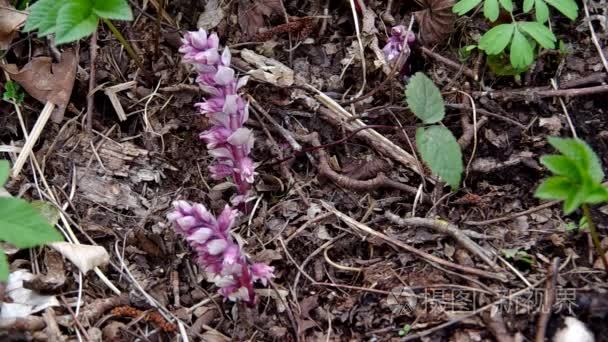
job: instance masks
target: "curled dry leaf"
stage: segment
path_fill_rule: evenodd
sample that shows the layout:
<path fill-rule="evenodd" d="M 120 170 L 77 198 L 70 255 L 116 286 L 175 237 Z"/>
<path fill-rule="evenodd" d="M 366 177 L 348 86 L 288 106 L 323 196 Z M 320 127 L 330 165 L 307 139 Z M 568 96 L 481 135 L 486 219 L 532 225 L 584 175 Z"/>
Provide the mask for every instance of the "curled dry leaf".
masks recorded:
<path fill-rule="evenodd" d="M 448 36 L 453 31 L 454 27 L 455 16 L 452 9 L 455 0 L 417 0 L 424 9 L 420 11 L 415 12 L 415 16 L 420 28 L 419 32 L 420 36 L 420 39 L 424 45 L 430 46 L 438 43 Z"/>
<path fill-rule="evenodd" d="M 276 86 L 284 87 L 293 85 L 294 81 L 294 71 L 277 60 L 260 55 L 248 49 L 243 49 L 241 52 L 241 58 L 250 64 L 255 66 L 257 68 L 248 72 L 248 74 L 254 78 L 259 80 L 268 82 Z"/>
<path fill-rule="evenodd" d="M 49 245 L 56 250 L 78 267 L 81 272 L 86 273 L 96 267 L 104 265 L 108 263 L 110 258 L 105 248 L 99 246 L 78 244 L 74 244 L 66 242 L 56 242 Z"/>
<path fill-rule="evenodd" d="M 13 302 L 2 302 L 0 313 L 0 319 L 13 318 L 22 318 L 34 313 L 41 311 L 49 307 L 56 306 L 60 304 L 54 296 L 42 295 L 29 289 L 23 287 L 24 281 L 30 281 L 35 278 L 33 274 L 22 268 L 11 273 L 6 288 L 6 296 L 10 298 Z"/>
<path fill-rule="evenodd" d="M 205 6 L 205 10 L 201 14 L 198 19 L 197 23 L 197 27 L 208 31 L 213 29 L 218 26 L 221 21 L 225 18 L 225 12 L 221 5 L 219 0 L 209 0 Z"/>
<path fill-rule="evenodd" d="M 238 17 L 238 21 L 240 26 L 246 37 L 253 37 L 260 32 L 258 31 L 265 26 L 264 17 L 268 17 L 274 14 L 281 14 L 283 13 L 281 0 L 239 0 Z"/>
<path fill-rule="evenodd" d="M 0 0 L 0 50 L 6 50 L 9 48 L 12 41 L 18 33 L 18 28 L 22 26 L 25 22 L 27 18 L 27 13 L 20 11 L 16 10 L 13 6 L 11 6 L 8 0 Z"/>
<path fill-rule="evenodd" d="M 75 80 L 77 65 L 77 59 L 73 50 L 67 50 L 62 53 L 60 63 L 53 63 L 51 57 L 35 57 L 30 62 L 20 69 L 14 64 L 10 64 L 2 66 L 9 74 L 11 78 L 21 85 L 27 93 L 44 104 L 48 102 L 55 104 L 57 108 L 52 117 L 53 121 L 59 122 L 63 119 L 63 115 L 69 102 Z"/>

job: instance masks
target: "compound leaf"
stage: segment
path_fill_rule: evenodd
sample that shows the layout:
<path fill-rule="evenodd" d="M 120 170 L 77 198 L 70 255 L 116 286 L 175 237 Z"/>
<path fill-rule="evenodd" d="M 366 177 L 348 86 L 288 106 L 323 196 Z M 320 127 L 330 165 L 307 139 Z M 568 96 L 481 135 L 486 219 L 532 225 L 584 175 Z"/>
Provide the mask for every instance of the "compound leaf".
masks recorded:
<path fill-rule="evenodd" d="M 454 189 L 458 188 L 461 178 L 463 170 L 462 153 L 456 139 L 448 129 L 443 126 L 438 125 L 434 125 L 427 128 L 418 128 L 416 132 L 416 142 L 417 148 L 424 162 L 429 166 L 433 173 L 440 177 Z"/>
<path fill-rule="evenodd" d="M 511 64 L 516 68 L 523 68 L 528 66 L 533 63 L 534 57 L 534 51 L 532 46 L 526 37 L 517 29 L 515 28 L 512 43 L 511 41 L 510 58 Z"/>
<path fill-rule="evenodd" d="M 481 0 L 460 0 L 459 2 L 454 5 L 452 11 L 457 14 L 462 16 L 477 6 L 481 3 Z"/>
<path fill-rule="evenodd" d="M 564 15 L 570 19 L 574 21 L 578 14 L 578 6 L 575 0 L 545 0 L 545 2 L 555 8 Z"/>
<path fill-rule="evenodd" d="M 513 33 L 515 30 L 515 24 L 500 24 L 485 33 L 481 38 L 479 44 L 479 48 L 485 51 L 487 54 L 492 55 L 498 54 L 503 51 L 511 40 Z"/>
<path fill-rule="evenodd" d="M 93 0 L 93 12 L 100 17 L 109 19 L 124 20 L 133 20 L 133 15 L 130 6 L 126 0 Z"/>
<path fill-rule="evenodd" d="M 561 176 L 554 176 L 546 179 L 542 182 L 535 192 L 535 197 L 543 199 L 549 199 L 553 200 L 557 199 L 561 200 L 565 200 L 570 194 L 571 189 L 576 186 L 569 178 Z"/>
<path fill-rule="evenodd" d="M 561 155 L 549 155 L 541 157 L 540 162 L 546 167 L 553 173 L 557 175 L 564 176 L 572 180 L 582 182 L 583 178 L 576 162 L 569 158 L 565 156 Z"/>
<path fill-rule="evenodd" d="M 528 34 L 535 40 L 543 47 L 547 49 L 551 49 L 555 48 L 555 43 L 557 39 L 553 33 L 544 25 L 538 22 L 521 22 L 517 24 L 519 28 Z"/>
<path fill-rule="evenodd" d="M 579 139 L 567 139 L 556 137 L 549 137 L 548 139 L 549 143 L 561 153 L 578 164 L 580 169 L 587 172 L 592 182 L 597 183 L 601 182 L 604 177 L 604 173 L 599 158 L 587 143 Z"/>
<path fill-rule="evenodd" d="M 58 12 L 65 3 L 66 2 L 53 0 L 39 0 L 30 7 L 30 13 L 23 28 L 24 32 L 29 32 L 38 29 L 38 36 L 42 37 L 55 32 L 56 30 L 56 23 Z"/>
<path fill-rule="evenodd" d="M 441 94 L 439 90 L 432 80 L 422 73 L 418 71 L 410 80 L 405 92 L 407 104 L 414 114 L 426 124 L 436 123 L 442 120 L 445 114 L 444 102 Z"/>
<path fill-rule="evenodd" d="M 513 4 L 511 0 L 500 0 L 500 3 L 503 8 L 509 12 L 512 12 L 513 10 Z"/>
<path fill-rule="evenodd" d="M 535 11 L 536 20 L 541 23 L 544 23 L 548 21 L 549 15 L 549 10 L 547 5 L 544 0 L 536 0 L 535 3 L 536 10 Z"/>
<path fill-rule="evenodd" d="M 10 243 L 19 248 L 29 248 L 46 242 L 61 241 L 62 237 L 29 203 L 21 199 L 4 197 L 6 198 L 0 198 L 0 240 Z"/>
<path fill-rule="evenodd" d="M 534 1 L 536 0 L 524 0 L 523 5 L 523 11 L 524 13 L 528 13 L 533 7 L 534 5 Z"/>
<path fill-rule="evenodd" d="M 493 22 L 497 20 L 499 15 L 500 10 L 498 0 L 485 0 L 484 3 L 484 16 Z"/>
<path fill-rule="evenodd" d="M 56 35 L 56 43 L 61 44 L 71 42 L 87 36 L 93 33 L 97 28 L 99 18 L 93 11 L 92 4 L 87 0 L 73 0 L 59 9 L 58 15 Z"/>

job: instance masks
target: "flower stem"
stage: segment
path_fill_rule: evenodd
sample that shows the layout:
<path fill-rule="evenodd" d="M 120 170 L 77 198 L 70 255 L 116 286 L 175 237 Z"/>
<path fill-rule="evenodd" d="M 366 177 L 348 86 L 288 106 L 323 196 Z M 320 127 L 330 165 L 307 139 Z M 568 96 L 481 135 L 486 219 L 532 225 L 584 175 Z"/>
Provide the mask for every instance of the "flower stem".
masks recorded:
<path fill-rule="evenodd" d="M 598 233 L 597 232 L 596 227 L 592 219 L 589 207 L 587 204 L 583 204 L 582 206 L 584 217 L 586 218 L 588 227 L 589 228 L 589 232 L 592 238 L 593 243 L 597 253 L 598 253 L 599 257 L 602 261 L 605 271 L 608 271 L 608 261 L 606 256 L 602 248 Z"/>
<path fill-rule="evenodd" d="M 115 37 L 126 50 L 130 57 L 133 59 L 140 69 L 144 69 L 142 64 L 138 56 L 132 47 L 125 38 L 109 19 L 103 18 L 102 19 L 106 25 L 110 30 Z"/>

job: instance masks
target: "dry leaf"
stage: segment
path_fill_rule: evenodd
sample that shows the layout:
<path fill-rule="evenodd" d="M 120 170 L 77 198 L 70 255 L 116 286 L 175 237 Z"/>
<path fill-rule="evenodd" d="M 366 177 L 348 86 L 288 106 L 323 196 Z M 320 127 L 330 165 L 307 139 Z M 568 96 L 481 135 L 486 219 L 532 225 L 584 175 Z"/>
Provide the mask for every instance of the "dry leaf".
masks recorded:
<path fill-rule="evenodd" d="M 246 37 L 252 37 L 259 33 L 259 29 L 265 26 L 264 23 L 264 16 L 268 17 L 274 14 L 281 14 L 283 13 L 281 0 L 256 0 L 252 1 L 248 0 L 240 0 L 239 4 L 238 15 L 239 24 L 243 32 L 245 32 Z"/>
<path fill-rule="evenodd" d="M 77 65 L 77 59 L 73 50 L 67 50 L 62 53 L 60 63 L 52 63 L 51 57 L 35 57 L 20 70 L 13 64 L 3 65 L 2 67 L 10 74 L 11 78 L 21 85 L 28 94 L 44 104 L 50 102 L 58 106 L 52 117 L 54 122 L 59 122 L 63 119 L 63 115 L 69 102 L 75 80 Z"/>
<path fill-rule="evenodd" d="M 35 276 L 22 268 L 11 273 L 6 288 L 6 296 L 13 300 L 9 303 L 3 302 L 0 311 L 0 319 L 25 317 L 29 315 L 43 310 L 52 306 L 59 306 L 59 303 L 54 296 L 41 295 L 29 289 L 23 288 L 23 282 L 32 280 Z"/>
<path fill-rule="evenodd" d="M 49 245 L 60 253 L 66 258 L 79 268 L 79 270 L 85 273 L 94 268 L 109 263 L 109 255 L 103 247 L 99 246 L 78 244 L 74 244 L 65 242 L 50 243 Z"/>
<path fill-rule="evenodd" d="M 6 50 L 9 48 L 12 41 L 18 33 L 18 28 L 24 24 L 28 16 L 27 13 L 20 11 L 16 10 L 7 0 L 0 0 L 0 50 Z"/>
<path fill-rule="evenodd" d="M 197 22 L 197 27 L 204 29 L 208 31 L 213 29 L 218 26 L 220 22 L 224 19 L 225 13 L 223 9 L 220 5 L 218 0 L 209 0 L 205 6 L 205 9 L 200 15 Z"/>
<path fill-rule="evenodd" d="M 421 41 L 424 45 L 431 46 L 438 43 L 448 36 L 454 30 L 455 14 L 451 11 L 455 0 L 418 0 L 419 4 L 425 9 L 414 13 L 420 28 L 419 32 Z"/>
<path fill-rule="evenodd" d="M 276 60 L 258 54 L 248 49 L 243 49 L 241 52 L 241 58 L 250 64 L 255 66 L 256 69 L 249 71 L 248 74 L 249 75 L 256 79 L 268 82 L 278 87 L 291 86 L 294 82 L 294 74 L 293 70 Z"/>

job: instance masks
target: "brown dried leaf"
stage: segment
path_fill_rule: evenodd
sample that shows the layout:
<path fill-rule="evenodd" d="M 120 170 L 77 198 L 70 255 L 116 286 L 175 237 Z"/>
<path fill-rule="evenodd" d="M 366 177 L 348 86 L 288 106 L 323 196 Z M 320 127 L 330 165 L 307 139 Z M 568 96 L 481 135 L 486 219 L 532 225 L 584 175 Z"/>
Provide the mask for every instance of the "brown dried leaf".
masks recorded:
<path fill-rule="evenodd" d="M 259 33 L 259 29 L 265 26 L 264 23 L 264 16 L 268 17 L 274 14 L 279 14 L 283 13 L 281 0 L 239 0 L 238 18 L 239 24 L 246 37 L 253 37 Z"/>
<path fill-rule="evenodd" d="M 420 27 L 420 37 L 423 44 L 429 46 L 439 43 L 441 41 L 453 31 L 454 27 L 455 16 L 451 9 L 455 0 L 419 0 L 420 5 L 426 9 L 414 13 L 415 15 Z"/>
<path fill-rule="evenodd" d="M 20 11 L 16 10 L 7 0 L 0 0 L 0 50 L 6 50 L 9 48 L 12 41 L 18 32 L 18 28 L 24 24 L 27 18 L 27 13 Z"/>
<path fill-rule="evenodd" d="M 77 65 L 77 61 L 75 53 L 71 50 L 67 50 L 62 53 L 60 62 L 53 64 L 51 57 L 35 57 L 20 70 L 13 64 L 3 65 L 2 67 L 10 74 L 11 78 L 21 85 L 27 93 L 42 103 L 50 102 L 57 105 L 59 111 L 54 114 L 53 119 L 56 123 L 62 120 L 64 111 L 69 102 L 75 80 Z"/>

